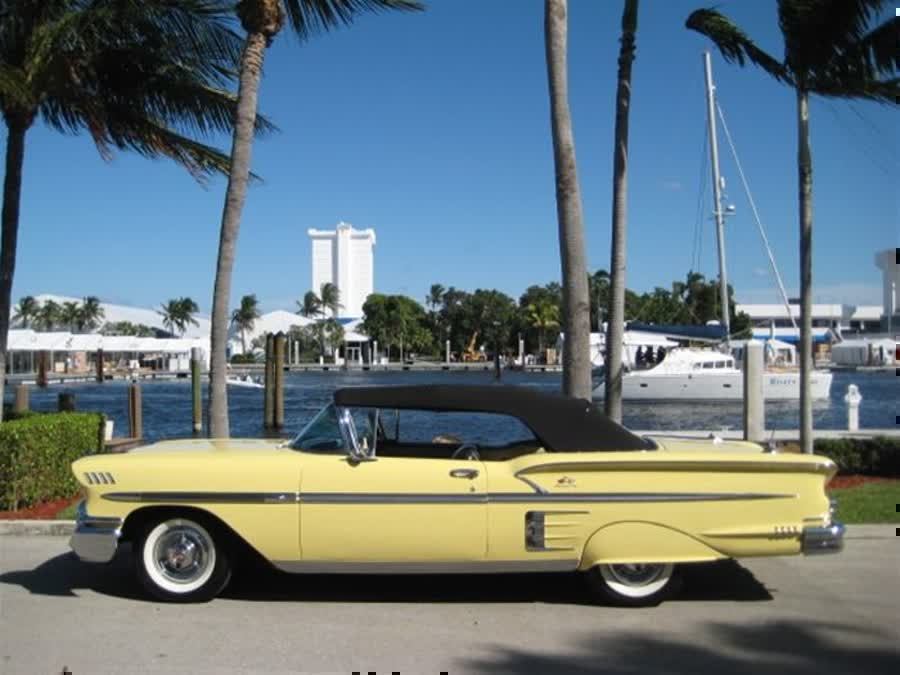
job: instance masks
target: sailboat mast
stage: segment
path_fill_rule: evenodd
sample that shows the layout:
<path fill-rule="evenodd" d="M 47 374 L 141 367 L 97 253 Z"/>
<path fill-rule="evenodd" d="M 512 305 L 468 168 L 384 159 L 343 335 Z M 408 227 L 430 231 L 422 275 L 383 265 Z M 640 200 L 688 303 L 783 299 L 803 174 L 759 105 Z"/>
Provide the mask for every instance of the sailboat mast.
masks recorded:
<path fill-rule="evenodd" d="M 704 64 L 705 68 L 709 142 L 711 157 L 712 177 L 714 196 L 714 213 L 716 225 L 719 271 L 720 299 L 722 324 L 724 328 L 726 343 L 730 343 L 730 316 L 728 300 L 728 288 L 726 268 L 726 260 L 724 236 L 724 213 L 722 207 L 722 182 L 719 171 L 719 160 L 716 127 L 714 86 L 712 79 L 710 51 L 705 51 L 704 56 Z"/>

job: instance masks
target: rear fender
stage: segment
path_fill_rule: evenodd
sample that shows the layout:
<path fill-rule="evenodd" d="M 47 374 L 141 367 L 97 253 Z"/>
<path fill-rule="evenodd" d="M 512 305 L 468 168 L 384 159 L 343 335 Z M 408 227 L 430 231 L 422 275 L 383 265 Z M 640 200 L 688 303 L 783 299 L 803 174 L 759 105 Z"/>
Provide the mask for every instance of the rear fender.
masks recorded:
<path fill-rule="evenodd" d="M 607 525 L 594 533 L 588 540 L 583 551 L 580 570 L 585 570 L 599 564 L 646 563 L 666 562 L 671 563 L 711 561 L 728 557 L 685 533 L 659 524 L 639 521 L 624 521 Z"/>

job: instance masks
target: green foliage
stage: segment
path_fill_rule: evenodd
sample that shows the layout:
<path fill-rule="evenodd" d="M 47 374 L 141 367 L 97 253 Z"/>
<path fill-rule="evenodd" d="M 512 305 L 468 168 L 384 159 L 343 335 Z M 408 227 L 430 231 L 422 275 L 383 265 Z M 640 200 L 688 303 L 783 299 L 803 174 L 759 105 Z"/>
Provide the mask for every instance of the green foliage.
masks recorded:
<path fill-rule="evenodd" d="M 231 356 L 230 363 L 233 364 L 248 364 L 257 363 L 259 360 L 255 353 L 250 352 L 250 353 L 235 354 Z"/>
<path fill-rule="evenodd" d="M 164 325 L 170 333 L 177 333 L 182 336 L 186 330 L 188 325 L 199 325 L 194 316 L 199 310 L 197 303 L 189 297 L 182 297 L 169 300 L 167 303 L 161 306 L 158 312 L 162 318 Z"/>
<path fill-rule="evenodd" d="M 113 336 L 117 335 L 124 336 L 149 337 L 156 337 L 157 333 L 156 329 L 143 324 L 137 324 L 127 321 L 121 321 L 117 322 L 107 322 L 101 330 L 101 334 Z"/>
<path fill-rule="evenodd" d="M 70 464 L 82 456 L 98 451 L 104 416 L 94 413 L 54 413 L 30 415 L 21 419 L 6 421 L 0 426 L 0 509 L 14 510 L 41 502 L 73 496 L 79 487 L 71 472 Z"/>
<path fill-rule="evenodd" d="M 848 488 L 841 488 L 829 491 L 829 496 L 838 499 L 837 518 L 844 523 L 900 523 L 900 512 L 896 511 L 896 506 L 900 501 L 900 483 L 891 481 L 870 483 Z"/>
<path fill-rule="evenodd" d="M 434 338 L 428 316 L 423 308 L 414 299 L 401 295 L 385 295 L 376 293 L 369 295 L 363 306 L 364 319 L 361 325 L 362 330 L 371 338 L 390 351 L 391 347 L 399 348 L 402 343 L 404 351 L 428 352 L 434 348 Z"/>
<path fill-rule="evenodd" d="M 819 439 L 814 442 L 814 453 L 829 457 L 838 465 L 840 474 L 857 474 L 900 477 L 900 439 L 888 437 L 877 437 L 873 438 L 857 438 Z"/>

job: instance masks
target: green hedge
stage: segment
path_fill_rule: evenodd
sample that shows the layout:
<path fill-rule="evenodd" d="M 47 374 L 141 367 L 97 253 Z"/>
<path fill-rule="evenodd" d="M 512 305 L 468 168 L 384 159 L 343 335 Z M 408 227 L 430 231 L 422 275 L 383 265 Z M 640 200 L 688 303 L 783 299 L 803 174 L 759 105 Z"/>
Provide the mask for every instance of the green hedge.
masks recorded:
<path fill-rule="evenodd" d="M 815 441 L 814 452 L 831 458 L 838 464 L 840 474 L 861 474 L 894 477 L 900 476 L 900 439 L 882 436 L 869 439 L 854 438 L 838 439 L 820 439 Z"/>
<path fill-rule="evenodd" d="M 101 414 L 76 412 L 32 415 L 0 423 L 0 510 L 17 510 L 40 502 L 68 497 L 77 493 L 78 485 L 71 472 L 70 463 L 82 456 L 98 451 L 104 418 Z"/>

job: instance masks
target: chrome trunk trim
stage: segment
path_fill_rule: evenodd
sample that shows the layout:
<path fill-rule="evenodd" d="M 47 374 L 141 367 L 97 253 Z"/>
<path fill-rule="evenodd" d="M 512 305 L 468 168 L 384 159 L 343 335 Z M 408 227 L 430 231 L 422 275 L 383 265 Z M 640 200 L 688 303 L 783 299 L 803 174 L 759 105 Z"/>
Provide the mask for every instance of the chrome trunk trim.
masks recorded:
<path fill-rule="evenodd" d="M 576 461 L 553 462 L 531 465 L 516 472 L 515 477 L 523 480 L 523 475 L 539 472 L 560 472 L 582 470 L 670 471 L 695 471 L 704 472 L 739 471 L 769 473 L 811 472 L 818 473 L 827 473 L 836 467 L 831 461 L 808 463 L 804 462 L 744 461 L 740 460 L 730 461 L 670 460 L 640 459 L 642 460 Z"/>

